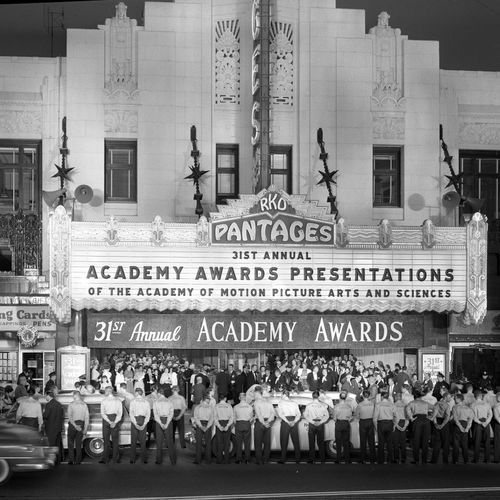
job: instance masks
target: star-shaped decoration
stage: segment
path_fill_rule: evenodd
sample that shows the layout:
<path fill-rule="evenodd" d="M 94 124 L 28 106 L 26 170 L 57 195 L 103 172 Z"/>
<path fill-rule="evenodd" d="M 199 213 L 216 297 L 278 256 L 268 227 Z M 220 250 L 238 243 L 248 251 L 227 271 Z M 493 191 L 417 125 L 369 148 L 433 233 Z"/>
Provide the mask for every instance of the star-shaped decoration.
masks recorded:
<path fill-rule="evenodd" d="M 447 163 L 448 164 L 450 164 L 452 162 L 453 158 L 453 156 L 448 154 L 449 155 L 444 156 L 443 161 Z"/>
<path fill-rule="evenodd" d="M 463 172 L 458 174 L 453 173 L 452 175 L 445 175 L 449 182 L 446 186 L 446 188 L 457 185 L 458 185 L 459 187 L 462 182 Z"/>
<path fill-rule="evenodd" d="M 327 185 L 331 183 L 336 184 L 336 181 L 332 178 L 337 174 L 338 170 L 335 170 L 331 172 L 319 171 L 319 172 L 321 176 L 321 180 L 316 184 L 319 185 L 323 183 L 327 184 Z"/>
<path fill-rule="evenodd" d="M 55 166 L 57 168 L 58 172 L 51 177 L 55 178 L 59 177 L 62 181 L 66 180 L 70 181 L 69 174 L 74 168 L 67 168 L 64 166 L 58 166 L 56 163 Z"/>
<path fill-rule="evenodd" d="M 200 170 L 200 166 L 199 165 L 195 165 L 189 167 L 191 171 L 191 174 L 185 177 L 184 179 L 191 179 L 195 185 L 200 180 L 203 175 L 209 172 L 209 171 Z"/>

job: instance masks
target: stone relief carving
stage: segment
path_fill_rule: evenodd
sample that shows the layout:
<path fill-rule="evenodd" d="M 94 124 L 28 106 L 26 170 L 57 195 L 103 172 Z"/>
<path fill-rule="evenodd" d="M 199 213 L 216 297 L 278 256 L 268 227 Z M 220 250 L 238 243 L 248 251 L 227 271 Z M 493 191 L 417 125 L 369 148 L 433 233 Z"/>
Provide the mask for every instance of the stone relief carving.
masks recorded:
<path fill-rule="evenodd" d="M 461 143 L 466 144 L 498 145 L 500 145 L 500 123 L 496 123 L 480 121 L 461 121 L 459 125 L 459 138 Z"/>
<path fill-rule="evenodd" d="M 143 28 L 138 28 L 136 20 L 128 18 L 126 14 L 127 6 L 121 1 L 116 7 L 116 14 L 114 18 L 106 19 L 105 25 L 98 28 L 105 30 L 105 77 L 104 90 L 106 95 L 113 100 L 130 100 L 135 98 L 138 93 L 137 82 L 137 31 Z"/>
<path fill-rule="evenodd" d="M 240 31 L 239 20 L 234 19 L 232 20 L 220 20 L 216 22 L 215 27 L 215 100 L 216 104 L 240 104 Z"/>
<path fill-rule="evenodd" d="M 402 37 L 400 29 L 395 29 L 389 26 L 390 15 L 386 12 L 381 12 L 378 17 L 378 24 L 369 30 L 369 34 L 373 36 L 373 82 L 372 105 L 375 108 L 390 109 L 404 109 L 402 41 L 407 37 Z"/>
<path fill-rule="evenodd" d="M 151 225 L 152 234 L 151 239 L 153 245 L 158 246 L 162 246 L 165 230 L 165 223 L 163 222 L 161 217 L 157 215 L 154 219 Z"/>
<path fill-rule="evenodd" d="M 435 232 L 435 227 L 431 219 L 426 219 L 422 226 L 422 247 L 425 249 L 429 249 L 434 247 L 436 243 Z"/>
<path fill-rule="evenodd" d="M 385 249 L 389 248 L 393 244 L 392 230 L 391 223 L 386 219 L 382 219 L 379 225 L 379 235 L 378 244 L 380 248 Z"/>
<path fill-rule="evenodd" d="M 272 21 L 270 29 L 270 100 L 272 105 L 294 106 L 294 51 L 293 28 L 290 23 Z"/>
<path fill-rule="evenodd" d="M 71 231 L 71 219 L 63 206 L 59 206 L 50 215 L 49 224 L 50 240 L 50 283 L 49 287 L 50 301 L 50 305 L 53 312 L 58 321 L 62 323 L 69 323 L 71 320 L 71 294 L 70 271 Z"/>
<path fill-rule="evenodd" d="M 398 140 L 403 141 L 405 138 L 405 121 L 404 116 L 397 116 L 382 114 L 373 114 L 373 139 L 390 140 Z"/>
<path fill-rule="evenodd" d="M 42 130 L 42 114 L 39 108 L 34 109 L 26 107 L 21 109 L 4 109 L 0 110 L 0 132 L 11 133 L 32 133 L 41 134 Z"/>
<path fill-rule="evenodd" d="M 105 116 L 104 120 L 105 126 L 105 132 L 137 134 L 138 130 L 138 114 L 137 110 L 129 109 L 105 109 Z"/>
<path fill-rule="evenodd" d="M 196 242 L 197 246 L 210 246 L 210 227 L 207 219 L 205 216 L 201 216 L 197 224 L 196 231 Z"/>
<path fill-rule="evenodd" d="M 487 311 L 487 293 L 486 289 L 487 281 L 487 237 L 488 225 L 484 216 L 479 213 L 475 213 L 467 226 L 467 238 L 468 242 L 467 249 L 467 297 L 466 308 L 463 315 L 462 321 L 466 325 L 482 323 Z"/>

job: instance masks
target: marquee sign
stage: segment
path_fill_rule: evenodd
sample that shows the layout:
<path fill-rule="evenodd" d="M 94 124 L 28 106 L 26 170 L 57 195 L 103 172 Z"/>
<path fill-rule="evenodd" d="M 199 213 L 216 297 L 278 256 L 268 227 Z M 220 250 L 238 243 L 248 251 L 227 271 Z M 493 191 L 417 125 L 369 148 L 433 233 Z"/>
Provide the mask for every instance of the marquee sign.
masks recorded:
<path fill-rule="evenodd" d="M 202 349 L 267 348 L 287 348 L 310 349 L 361 347 L 401 348 L 418 348 L 423 346 L 423 317 L 418 315 L 346 315 L 270 314 L 265 316 L 245 313 L 228 316 L 223 314 L 167 314 L 89 313 L 87 321 L 87 342 L 89 347 L 124 348 L 150 348 L 165 349 L 188 348 Z"/>
<path fill-rule="evenodd" d="M 335 225 L 332 221 L 321 220 L 316 218 L 309 218 L 299 215 L 296 210 L 280 192 L 269 191 L 261 197 L 255 205 L 249 209 L 249 213 L 238 217 L 213 221 L 211 225 L 211 232 L 212 244 L 281 244 L 334 245 Z"/>
<path fill-rule="evenodd" d="M 113 217 L 106 222 L 72 222 L 62 207 L 57 208 L 50 221 L 51 261 L 51 305 L 59 321 L 68 321 L 72 308 L 78 310 L 233 311 L 399 312 L 448 311 L 462 312 L 465 323 L 481 322 L 486 310 L 486 223 L 480 214 L 475 214 L 467 227 L 440 228 L 427 221 L 420 227 L 392 226 L 388 220 L 377 226 L 347 226 L 342 219 L 335 224 L 327 209 L 305 199 L 304 195 L 290 195 L 272 187 L 256 195 L 244 195 L 211 214 L 210 220 L 201 217 L 197 224 L 167 224 L 158 217 L 151 223 L 119 223 Z"/>

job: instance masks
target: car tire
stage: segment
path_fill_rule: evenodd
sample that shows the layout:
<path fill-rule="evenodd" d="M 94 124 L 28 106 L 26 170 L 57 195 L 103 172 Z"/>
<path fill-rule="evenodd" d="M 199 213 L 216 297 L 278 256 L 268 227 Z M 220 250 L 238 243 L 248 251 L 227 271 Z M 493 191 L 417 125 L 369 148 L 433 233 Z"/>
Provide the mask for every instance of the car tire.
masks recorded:
<path fill-rule="evenodd" d="M 3 459 L 0 459 L 0 485 L 1 485 L 8 481 L 12 473 L 10 465 L 7 460 Z"/>
<path fill-rule="evenodd" d="M 104 440 L 100 437 L 93 438 L 84 440 L 84 450 L 86 455 L 93 459 L 102 459 L 104 452 Z"/>
<path fill-rule="evenodd" d="M 234 457 L 236 453 L 236 442 L 234 434 L 231 434 L 230 440 L 230 444 L 229 453 L 230 458 L 234 458 Z M 215 434 L 212 439 L 211 445 L 212 447 L 212 453 L 215 457 L 217 455 L 218 447 L 217 439 Z"/>
<path fill-rule="evenodd" d="M 335 440 L 330 440 L 325 442 L 326 453 L 329 458 L 336 459 L 337 455 L 337 451 L 336 447 Z"/>

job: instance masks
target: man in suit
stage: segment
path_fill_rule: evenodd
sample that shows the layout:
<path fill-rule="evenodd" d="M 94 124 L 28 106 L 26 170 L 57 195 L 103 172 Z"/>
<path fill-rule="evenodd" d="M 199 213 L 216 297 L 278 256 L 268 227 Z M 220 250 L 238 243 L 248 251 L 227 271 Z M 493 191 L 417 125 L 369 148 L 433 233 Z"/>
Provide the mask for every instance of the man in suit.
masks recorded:
<path fill-rule="evenodd" d="M 216 376 L 215 380 L 216 390 L 216 399 L 220 399 L 222 395 L 225 396 L 229 394 L 231 390 L 231 378 L 227 370 L 224 367 Z"/>
<path fill-rule="evenodd" d="M 259 382 L 258 381 L 257 365 L 252 365 L 252 369 L 246 371 L 246 381 L 245 392 L 251 387 Z"/>
<path fill-rule="evenodd" d="M 319 365 L 314 365 L 311 372 L 307 375 L 307 383 L 310 391 L 315 391 L 319 390 L 320 386 L 320 384 Z"/>
<path fill-rule="evenodd" d="M 246 392 L 247 384 L 247 374 L 249 371 L 249 365 L 244 365 L 242 372 L 237 375 L 234 386 L 234 396 L 233 394 L 234 403 L 237 404 L 239 403 L 239 395 L 244 392 Z"/>
<path fill-rule="evenodd" d="M 62 406 L 55 398 L 55 394 L 53 390 L 47 391 L 47 400 L 48 400 L 43 413 L 43 418 L 45 430 L 48 440 L 49 446 L 58 447 L 59 451 L 57 462 L 61 461 L 63 452 L 62 445 L 62 433 L 64 422 L 64 410 Z"/>

